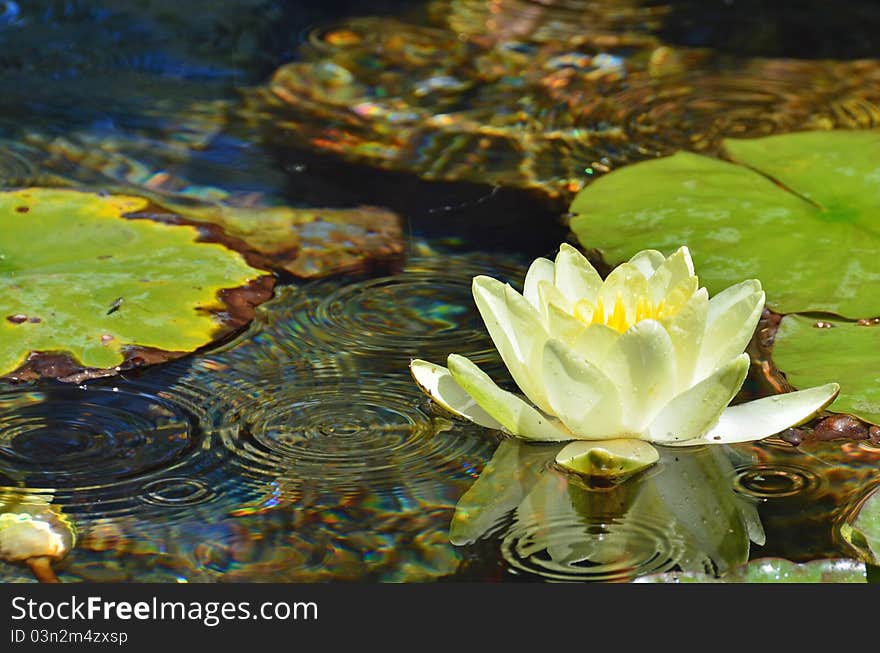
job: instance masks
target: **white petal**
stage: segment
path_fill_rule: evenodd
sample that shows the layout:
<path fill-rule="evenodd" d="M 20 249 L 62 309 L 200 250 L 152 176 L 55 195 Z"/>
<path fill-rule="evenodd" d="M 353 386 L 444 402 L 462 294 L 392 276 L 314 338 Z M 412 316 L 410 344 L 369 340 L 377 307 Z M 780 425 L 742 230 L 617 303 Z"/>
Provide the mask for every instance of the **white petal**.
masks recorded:
<path fill-rule="evenodd" d="M 660 251 L 650 250 L 643 250 L 634 255 L 628 262 L 632 265 L 639 269 L 646 279 L 650 279 L 659 267 L 663 264 L 666 259 Z"/>
<path fill-rule="evenodd" d="M 574 438 L 558 420 L 543 414 L 528 404 L 516 395 L 500 388 L 470 360 L 462 356 L 451 354 L 447 361 L 450 373 L 455 380 L 491 417 L 499 422 L 508 433 L 529 439 L 545 441 L 566 441 Z"/>
<path fill-rule="evenodd" d="M 475 302 L 493 341 L 514 380 L 525 395 L 537 406 L 546 412 L 550 410 L 540 379 L 540 358 L 544 343 L 548 336 L 537 310 L 512 288 L 495 279 L 485 276 L 479 276 L 474 279 L 472 286 Z"/>
<path fill-rule="evenodd" d="M 602 324 L 585 325 L 580 321 L 554 305 L 549 305 L 548 325 L 550 337 L 563 342 L 572 348 L 577 355 L 599 367 L 601 362 L 616 340 L 620 337 L 620 333 Z"/>
<path fill-rule="evenodd" d="M 613 478 L 619 478 L 633 474 L 659 461 L 659 454 L 655 448 L 645 441 L 634 439 L 612 439 L 601 441 L 576 441 L 565 446 L 556 456 L 556 462 L 567 469 L 584 475 Z"/>
<path fill-rule="evenodd" d="M 764 293 L 756 281 L 747 281 L 729 288 L 709 300 L 707 322 L 695 379 L 703 378 L 712 372 L 717 366 L 744 351 L 753 335 L 764 306 Z"/>
<path fill-rule="evenodd" d="M 627 311 L 627 315 L 630 320 L 634 319 L 635 305 L 639 298 L 648 296 L 649 290 L 649 284 L 638 267 L 628 262 L 624 262 L 613 269 L 606 278 L 598 292 L 597 301 L 601 301 L 607 322 L 609 316 L 614 310 L 618 301 L 622 302 Z"/>
<path fill-rule="evenodd" d="M 668 332 L 676 354 L 677 386 L 677 392 L 692 386 L 706 326 L 708 306 L 708 294 L 705 288 L 700 288 L 693 294 L 684 308 L 671 317 L 660 320 Z"/>
<path fill-rule="evenodd" d="M 581 299 L 593 300 L 602 284 L 602 279 L 583 254 L 570 245 L 563 243 L 555 259 L 555 286 L 572 302 L 576 302 Z"/>
<path fill-rule="evenodd" d="M 710 323 L 715 321 L 735 304 L 749 296 L 761 292 L 762 288 L 760 282 L 755 279 L 749 279 L 729 287 L 712 297 L 710 304 Z"/>
<path fill-rule="evenodd" d="M 679 444 L 686 445 L 713 443 L 734 443 L 758 440 L 780 432 L 787 428 L 798 425 L 810 419 L 834 400 L 839 392 L 839 386 L 836 382 L 794 392 L 776 395 L 729 407 L 721 416 L 717 424 L 702 438 Z"/>
<path fill-rule="evenodd" d="M 651 294 L 654 301 L 659 302 L 672 289 L 687 279 L 694 276 L 694 266 L 688 248 L 683 246 L 664 261 L 656 270 L 654 274 L 650 279 Z"/>
<path fill-rule="evenodd" d="M 544 385 L 554 413 L 577 438 L 594 440 L 617 437 L 626 432 L 622 423 L 622 407 L 616 386 L 602 371 L 592 364 L 582 359 L 568 347 L 559 341 L 552 339 L 545 344 L 543 356 Z"/>
<path fill-rule="evenodd" d="M 648 436 L 651 441 L 661 444 L 690 440 L 701 437 L 711 429 L 716 423 L 742 385 L 748 372 L 750 361 L 748 354 L 743 353 L 719 368 L 711 375 L 677 396 L 664 407 L 651 424 L 648 430 Z"/>
<path fill-rule="evenodd" d="M 550 282 L 544 281 L 540 281 L 537 288 L 539 309 L 543 320 L 548 329 L 552 329 L 553 325 L 550 315 L 551 307 L 555 307 L 561 311 L 571 315 L 572 309 L 572 304 L 558 288 Z"/>
<path fill-rule="evenodd" d="M 615 383 L 619 391 L 623 408 L 623 419 L 631 435 L 638 437 L 661 409 L 674 396 L 676 385 L 675 354 L 671 340 L 663 326 L 655 320 L 643 320 L 631 327 L 617 339 L 603 362 L 603 370 Z"/>
<path fill-rule="evenodd" d="M 552 284 L 554 279 L 554 266 L 553 262 L 545 258 L 536 258 L 530 266 L 525 278 L 523 295 L 531 305 L 540 310 L 538 294 L 538 283 L 542 281 L 546 281 Z"/>
<path fill-rule="evenodd" d="M 418 386 L 437 403 L 448 411 L 465 418 L 481 426 L 493 429 L 502 429 L 502 425 L 482 409 L 476 402 L 454 379 L 447 368 L 419 359 L 411 360 L 410 367 L 411 373 Z"/>

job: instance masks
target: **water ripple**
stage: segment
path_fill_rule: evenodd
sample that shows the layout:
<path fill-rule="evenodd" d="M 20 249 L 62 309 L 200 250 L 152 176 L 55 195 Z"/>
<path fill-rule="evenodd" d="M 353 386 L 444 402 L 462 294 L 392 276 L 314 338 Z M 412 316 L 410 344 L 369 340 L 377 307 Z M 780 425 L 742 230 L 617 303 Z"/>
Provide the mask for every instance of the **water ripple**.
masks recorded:
<path fill-rule="evenodd" d="M 423 397 L 408 376 L 389 377 L 369 372 L 346 372 L 332 368 L 296 364 L 282 367 L 264 379 L 267 390 L 252 388 L 246 399 L 214 415 L 222 444 L 229 451 L 240 474 L 260 482 L 282 482 L 282 492 L 297 495 L 306 484 L 317 485 L 339 493 L 367 488 L 384 494 L 404 487 L 435 486 L 441 489 L 470 478 L 470 470 L 491 455 L 492 442 L 481 429 L 464 422 L 451 422 L 447 418 L 433 416 L 421 408 Z"/>
<path fill-rule="evenodd" d="M 164 389 L 162 383 L 117 379 L 114 386 L 107 382 L 80 386 L 49 384 L 8 389 L 0 392 L 0 485 L 53 489 L 55 504 L 76 519 L 141 514 L 150 506 L 185 506 L 214 500 L 231 488 L 226 476 L 220 473 L 225 455 L 223 449 L 212 446 L 212 438 L 205 428 L 207 394 L 191 386 L 179 385 Z"/>
<path fill-rule="evenodd" d="M 641 575 L 669 571 L 675 568 L 685 548 L 684 543 L 665 521 L 640 520 L 637 524 L 620 518 L 560 518 L 553 519 L 532 519 L 518 520 L 508 531 L 501 544 L 502 556 L 514 571 L 554 581 L 628 582 Z"/>
<path fill-rule="evenodd" d="M 18 151 L 16 147 L 10 145 L 0 144 L 0 186 L 5 188 L 29 185 L 40 178 L 40 173 L 34 163 L 24 154 Z"/>
<path fill-rule="evenodd" d="M 875 64 L 867 62 L 820 62 L 777 59 L 757 59 L 748 61 L 718 61 L 677 75 L 631 79 L 624 88 L 608 94 L 606 101 L 617 108 L 617 114 L 630 138 L 648 151 L 667 153 L 680 149 L 717 152 L 724 137 L 757 137 L 803 129 L 870 128 L 880 125 L 880 75 Z"/>
<path fill-rule="evenodd" d="M 734 480 L 734 487 L 738 492 L 754 497 L 764 499 L 776 499 L 801 495 L 808 496 L 816 493 L 822 484 L 820 477 L 815 473 L 803 467 L 785 464 L 758 464 L 739 469 Z"/>
<path fill-rule="evenodd" d="M 433 3 L 432 12 L 438 21 L 444 20 L 452 30 L 472 38 L 483 38 L 498 41 L 520 39 L 538 42 L 569 42 L 575 44 L 586 39 L 614 38 L 619 42 L 635 42 L 649 40 L 651 32 L 661 28 L 663 16 L 670 11 L 666 5 L 635 3 L 627 0 L 597 3 L 593 0 L 506 0 L 502 2 L 487 2 L 483 0 L 443 0 Z"/>
<path fill-rule="evenodd" d="M 391 373 L 405 370 L 410 358 L 422 358 L 444 362 L 449 352 L 469 356 L 476 363 L 498 368 L 500 359 L 475 306 L 471 292 L 472 278 L 479 274 L 487 274 L 519 287 L 526 268 L 511 261 L 461 256 L 438 259 L 414 259 L 401 274 L 375 279 L 329 279 L 279 290 L 275 299 L 262 314 L 263 323 L 259 333 L 241 351 L 229 354 L 244 369 L 252 367 L 250 361 L 287 360 L 338 361 L 345 359 L 368 359 L 371 369 L 386 369 Z"/>

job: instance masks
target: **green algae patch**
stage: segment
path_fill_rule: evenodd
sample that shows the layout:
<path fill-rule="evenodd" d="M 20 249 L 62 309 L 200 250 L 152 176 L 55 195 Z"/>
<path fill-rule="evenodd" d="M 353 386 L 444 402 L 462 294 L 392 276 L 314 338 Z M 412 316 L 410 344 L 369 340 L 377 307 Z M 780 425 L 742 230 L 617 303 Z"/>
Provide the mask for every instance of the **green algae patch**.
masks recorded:
<path fill-rule="evenodd" d="M 574 198 L 570 225 L 583 247 L 599 250 L 610 265 L 620 263 L 642 249 L 652 248 L 668 254 L 686 243 L 701 271 L 701 281 L 713 294 L 746 278 L 760 278 L 767 295 L 767 306 L 779 313 L 822 311 L 852 318 L 880 315 L 880 294 L 873 289 L 880 283 L 876 252 L 880 249 L 880 130 L 803 132 L 753 139 L 725 139 L 724 146 L 732 162 L 686 152 L 625 167 L 596 180 Z"/>
<path fill-rule="evenodd" d="M 875 320 L 864 320 L 853 322 L 797 315 L 787 315 L 782 318 L 773 343 L 772 356 L 775 366 L 784 373 L 789 383 L 799 389 L 836 380 L 841 387 L 838 398 L 826 409 L 832 412 L 849 413 L 874 424 L 880 424 L 880 369 L 877 364 L 880 353 L 880 327 Z"/>
<path fill-rule="evenodd" d="M 109 196 L 64 189 L 32 188 L 0 193 L 0 377 L 22 380 L 45 376 L 74 381 L 112 374 L 122 369 L 178 357 L 223 337 L 252 319 L 254 306 L 271 296 L 272 276 L 249 265 L 241 255 L 217 243 L 199 242 L 200 232 L 192 226 L 162 224 L 148 219 L 129 219 L 124 216 L 147 209 L 149 201 L 133 196 Z"/>

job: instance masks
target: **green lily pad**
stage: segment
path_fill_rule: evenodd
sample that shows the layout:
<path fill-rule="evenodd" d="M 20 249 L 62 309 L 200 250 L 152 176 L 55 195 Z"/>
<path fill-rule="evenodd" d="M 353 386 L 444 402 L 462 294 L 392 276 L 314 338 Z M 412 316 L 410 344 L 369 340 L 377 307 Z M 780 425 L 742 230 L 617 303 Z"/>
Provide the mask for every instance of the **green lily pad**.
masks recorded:
<path fill-rule="evenodd" d="M 247 264 L 242 255 L 216 243 L 198 242 L 201 233 L 194 227 L 169 225 L 145 219 L 125 219 L 124 215 L 147 208 L 148 200 L 127 196 L 107 196 L 70 190 L 32 188 L 0 193 L 0 377 L 24 379 L 46 376 L 75 381 L 112 374 L 120 369 L 181 356 L 226 335 L 252 319 L 254 306 L 271 296 L 272 276 Z"/>
<path fill-rule="evenodd" d="M 840 536 L 858 553 L 859 557 L 874 565 L 880 564 L 880 488 L 875 487 L 866 494 L 857 504 L 840 526 Z"/>
<path fill-rule="evenodd" d="M 731 570 L 720 577 L 698 572 L 678 572 L 648 575 L 639 578 L 636 582 L 649 583 L 685 582 L 690 583 L 855 583 L 867 583 L 867 574 L 865 564 L 859 561 L 845 558 L 815 560 L 804 563 L 797 563 L 781 558 L 761 558 L 749 562 Z"/>
<path fill-rule="evenodd" d="M 777 332 L 772 351 L 773 363 L 785 374 L 788 381 L 796 388 L 804 388 L 832 381 L 838 382 L 841 387 L 839 396 L 827 409 L 833 412 L 848 413 L 875 424 L 880 424 L 880 369 L 877 364 L 880 357 L 880 325 L 868 326 L 852 322 L 796 315 L 783 316 Z"/>
<path fill-rule="evenodd" d="M 766 290 L 768 307 L 779 313 L 822 311 L 855 318 L 880 315 L 880 294 L 874 290 L 880 280 L 877 253 L 880 248 L 880 131 L 815 131 L 749 139 L 723 141 L 727 153 L 740 164 L 686 152 L 628 166 L 600 178 L 579 193 L 571 205 L 571 227 L 584 247 L 601 250 L 608 263 L 620 263 L 640 250 L 652 248 L 668 254 L 686 243 L 701 269 L 701 280 L 712 294 L 747 278 L 759 278 Z"/>

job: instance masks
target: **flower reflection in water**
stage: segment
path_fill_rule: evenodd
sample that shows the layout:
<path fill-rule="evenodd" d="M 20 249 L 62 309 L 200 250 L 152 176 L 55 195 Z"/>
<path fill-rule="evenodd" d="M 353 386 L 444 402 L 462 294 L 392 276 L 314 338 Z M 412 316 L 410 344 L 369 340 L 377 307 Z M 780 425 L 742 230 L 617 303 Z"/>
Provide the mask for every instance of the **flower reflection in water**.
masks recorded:
<path fill-rule="evenodd" d="M 719 574 L 748 560 L 751 542 L 764 544 L 764 532 L 753 500 L 736 493 L 733 486 L 734 468 L 730 457 L 736 453 L 726 447 L 708 446 L 683 449 L 660 448 L 659 464 L 623 482 L 593 485 L 586 477 L 568 472 L 553 462 L 562 445 L 529 443 L 515 438 L 504 438 L 479 478 L 459 500 L 450 528 L 450 540 L 457 545 L 467 545 L 488 537 L 499 540 L 503 556 L 513 572 L 553 580 L 629 581 L 646 574 L 680 570 Z"/>

